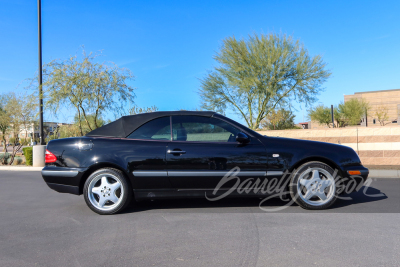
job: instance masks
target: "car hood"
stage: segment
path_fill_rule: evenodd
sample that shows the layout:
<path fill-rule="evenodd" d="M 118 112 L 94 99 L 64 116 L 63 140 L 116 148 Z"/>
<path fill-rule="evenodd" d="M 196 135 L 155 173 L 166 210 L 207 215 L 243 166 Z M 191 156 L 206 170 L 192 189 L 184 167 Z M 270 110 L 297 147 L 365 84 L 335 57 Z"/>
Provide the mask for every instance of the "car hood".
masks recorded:
<path fill-rule="evenodd" d="M 266 148 L 267 154 L 270 153 L 293 154 L 293 161 L 299 161 L 308 158 L 319 158 L 332 159 L 340 166 L 360 165 L 361 163 L 360 159 L 356 152 L 350 147 L 342 145 L 316 141 L 279 137 L 263 136 L 260 140 Z"/>
<path fill-rule="evenodd" d="M 327 148 L 341 149 L 345 149 L 349 148 L 353 151 L 354 151 L 352 148 L 338 144 L 324 142 L 309 140 L 298 139 L 292 138 L 279 137 L 267 136 L 263 136 L 262 140 L 261 140 L 265 145 L 265 142 L 273 142 L 284 143 L 292 145 L 298 145 L 315 147 L 320 146 Z"/>

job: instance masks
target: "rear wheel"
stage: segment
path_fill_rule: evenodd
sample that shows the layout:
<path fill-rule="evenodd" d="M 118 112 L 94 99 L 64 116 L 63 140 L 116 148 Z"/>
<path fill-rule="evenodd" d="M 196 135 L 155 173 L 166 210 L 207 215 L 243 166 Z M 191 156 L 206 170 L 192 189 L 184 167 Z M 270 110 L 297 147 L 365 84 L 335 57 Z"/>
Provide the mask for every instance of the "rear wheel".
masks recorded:
<path fill-rule="evenodd" d="M 334 177 L 334 170 L 327 164 L 320 162 L 309 162 L 300 166 L 296 172 L 292 175 L 290 186 L 290 192 L 291 196 L 297 204 L 303 208 L 313 210 L 320 210 L 325 209 L 333 205 L 337 198 L 336 185 Z"/>
<path fill-rule="evenodd" d="M 92 173 L 88 178 L 85 183 L 83 192 L 86 203 L 90 209 L 99 214 L 104 215 L 114 214 L 121 211 L 124 208 L 130 203 L 132 196 L 132 189 L 125 176 L 121 171 L 109 168 L 103 168 Z"/>

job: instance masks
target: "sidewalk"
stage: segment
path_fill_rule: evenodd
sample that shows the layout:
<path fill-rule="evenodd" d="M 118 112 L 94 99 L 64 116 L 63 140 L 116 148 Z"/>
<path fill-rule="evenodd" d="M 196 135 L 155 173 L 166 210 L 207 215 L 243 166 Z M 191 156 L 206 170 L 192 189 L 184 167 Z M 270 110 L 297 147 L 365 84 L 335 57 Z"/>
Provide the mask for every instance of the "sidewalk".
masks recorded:
<path fill-rule="evenodd" d="M 370 169 L 369 177 L 372 178 L 400 178 L 400 170 L 386 169 Z M 41 171 L 43 167 L 39 167 L 21 166 L 0 166 L 0 171 Z"/>
<path fill-rule="evenodd" d="M 23 166 L 22 166 L 0 166 L 0 171 L 40 171 L 44 168 L 43 167 L 39 167 Z"/>

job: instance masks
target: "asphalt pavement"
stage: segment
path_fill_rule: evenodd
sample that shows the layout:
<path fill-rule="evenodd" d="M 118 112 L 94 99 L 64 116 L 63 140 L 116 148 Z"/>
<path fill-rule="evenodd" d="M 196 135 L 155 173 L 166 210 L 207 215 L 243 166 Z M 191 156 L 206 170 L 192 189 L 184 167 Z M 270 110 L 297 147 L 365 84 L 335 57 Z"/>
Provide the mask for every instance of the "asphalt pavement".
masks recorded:
<path fill-rule="evenodd" d="M 48 188 L 38 172 L 0 171 L 0 266 L 276 266 L 400 266 L 400 179 L 374 179 L 369 189 L 351 195 L 345 200 L 340 200 L 330 209 L 320 212 L 303 210 L 295 204 L 275 212 L 264 211 L 259 208 L 260 199 L 225 199 L 215 202 L 210 202 L 204 199 L 146 201 L 132 204 L 124 213 L 111 216 L 99 216 L 86 207 L 83 197 L 58 193 Z M 286 203 L 278 199 L 272 199 L 261 205 L 264 209 L 271 210 L 283 207 Z"/>

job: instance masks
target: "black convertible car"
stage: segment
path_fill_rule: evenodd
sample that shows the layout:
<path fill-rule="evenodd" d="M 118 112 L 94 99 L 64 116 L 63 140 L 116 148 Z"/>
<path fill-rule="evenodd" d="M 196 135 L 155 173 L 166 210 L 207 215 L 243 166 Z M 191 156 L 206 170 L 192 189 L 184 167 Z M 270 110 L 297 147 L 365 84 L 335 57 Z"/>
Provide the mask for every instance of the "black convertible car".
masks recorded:
<path fill-rule="evenodd" d="M 83 194 L 87 205 L 94 211 L 100 214 L 113 214 L 120 211 L 129 204 L 133 196 L 137 200 L 163 198 L 179 198 L 228 196 L 232 197 L 245 196 L 266 196 L 277 193 L 270 190 L 255 190 L 275 180 L 279 182 L 297 204 L 306 209 L 325 209 L 334 203 L 339 193 L 339 184 L 346 185 L 353 182 L 352 191 L 362 185 L 368 176 L 368 169 L 363 167 L 357 154 L 349 147 L 334 144 L 310 141 L 264 136 L 234 121 L 215 112 L 180 111 L 147 113 L 123 117 L 93 131 L 82 137 L 53 140 L 48 143 L 46 154 L 46 165 L 42 171 L 42 176 L 50 188 L 62 193 Z M 286 179 L 288 183 L 280 183 Z"/>

